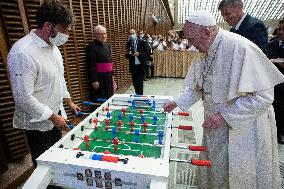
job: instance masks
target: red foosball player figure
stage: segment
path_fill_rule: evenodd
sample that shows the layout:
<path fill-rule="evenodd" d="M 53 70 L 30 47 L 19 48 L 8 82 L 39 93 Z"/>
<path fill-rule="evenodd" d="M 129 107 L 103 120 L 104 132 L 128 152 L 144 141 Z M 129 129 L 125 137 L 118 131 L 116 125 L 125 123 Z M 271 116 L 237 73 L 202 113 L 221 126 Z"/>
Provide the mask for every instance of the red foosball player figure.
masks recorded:
<path fill-rule="evenodd" d="M 143 109 L 141 109 L 139 110 L 140 116 L 143 114 Z"/>
<path fill-rule="evenodd" d="M 133 132 L 134 132 L 134 123 L 133 119 L 130 123 L 130 131 Z"/>
<path fill-rule="evenodd" d="M 95 130 L 99 129 L 98 128 L 97 123 L 98 125 L 98 119 L 96 117 L 93 121 L 93 122 L 95 126 Z"/>
<path fill-rule="evenodd" d="M 143 124 L 144 129 L 144 133 L 148 132 L 147 131 L 148 124 L 145 120 Z"/>
<path fill-rule="evenodd" d="M 84 140 L 86 144 L 86 148 L 89 148 L 90 144 L 89 146 L 89 137 L 90 136 L 86 135 L 84 136 Z"/>
<path fill-rule="evenodd" d="M 114 149 L 116 152 L 118 149 L 118 143 L 119 141 L 117 137 L 116 137 L 113 139 Z"/>
<path fill-rule="evenodd" d="M 123 121 L 119 120 L 117 122 L 118 127 L 118 131 L 122 130 L 121 129 L 122 122 Z"/>
<path fill-rule="evenodd" d="M 109 107 L 105 107 L 105 111 L 109 112 L 107 111 L 109 111 Z"/>
<path fill-rule="evenodd" d="M 109 125 L 110 124 L 110 120 L 108 119 L 106 119 L 105 122 L 106 125 Z"/>
<path fill-rule="evenodd" d="M 107 132 L 110 127 L 109 124 L 106 124 L 106 127 L 105 129 Z"/>
<path fill-rule="evenodd" d="M 126 108 L 122 108 L 122 112 L 124 117 L 126 117 Z"/>

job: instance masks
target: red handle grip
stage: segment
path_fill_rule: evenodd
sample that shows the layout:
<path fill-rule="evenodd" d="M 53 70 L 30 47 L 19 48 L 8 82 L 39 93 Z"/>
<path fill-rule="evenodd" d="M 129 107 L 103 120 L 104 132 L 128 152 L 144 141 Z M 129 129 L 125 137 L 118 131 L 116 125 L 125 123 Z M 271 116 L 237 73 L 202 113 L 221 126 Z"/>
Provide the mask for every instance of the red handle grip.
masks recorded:
<path fill-rule="evenodd" d="M 178 129 L 185 130 L 192 130 L 193 127 L 192 126 L 180 125 L 179 125 Z"/>
<path fill-rule="evenodd" d="M 176 114 L 183 116 L 189 116 L 189 112 L 179 112 Z"/>
<path fill-rule="evenodd" d="M 203 166 L 211 166 L 211 161 L 209 160 L 202 160 L 192 159 L 191 162 L 192 165 Z"/>
<path fill-rule="evenodd" d="M 195 146 L 189 145 L 189 150 L 194 151 L 206 151 L 207 149 L 207 147 L 205 146 Z"/>
<path fill-rule="evenodd" d="M 102 156 L 102 161 L 110 162 L 117 163 L 119 159 L 118 157 L 110 156 Z"/>

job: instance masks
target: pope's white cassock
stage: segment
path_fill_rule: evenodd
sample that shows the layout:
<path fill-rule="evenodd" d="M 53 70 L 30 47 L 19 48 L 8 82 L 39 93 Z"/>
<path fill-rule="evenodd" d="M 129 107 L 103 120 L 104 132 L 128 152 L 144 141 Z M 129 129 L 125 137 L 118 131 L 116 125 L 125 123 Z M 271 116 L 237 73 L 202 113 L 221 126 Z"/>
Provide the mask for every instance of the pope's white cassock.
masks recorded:
<path fill-rule="evenodd" d="M 202 97 L 201 88 L 203 89 L 204 118 L 205 120 L 211 115 L 216 112 L 220 112 L 226 122 L 223 126 L 217 129 L 203 129 L 203 144 L 208 147 L 208 152 L 200 152 L 200 159 L 209 159 L 213 162 L 211 167 L 198 167 L 197 178 L 198 188 L 207 189 L 275 189 L 280 189 L 280 178 L 276 131 L 274 112 L 272 104 L 274 98 L 273 89 L 275 85 L 284 81 L 284 77 L 255 44 L 237 34 L 232 33 L 219 28 L 219 31 L 205 58 L 192 63 L 185 81 L 186 88 L 184 92 L 175 99 L 176 104 L 185 111 Z"/>

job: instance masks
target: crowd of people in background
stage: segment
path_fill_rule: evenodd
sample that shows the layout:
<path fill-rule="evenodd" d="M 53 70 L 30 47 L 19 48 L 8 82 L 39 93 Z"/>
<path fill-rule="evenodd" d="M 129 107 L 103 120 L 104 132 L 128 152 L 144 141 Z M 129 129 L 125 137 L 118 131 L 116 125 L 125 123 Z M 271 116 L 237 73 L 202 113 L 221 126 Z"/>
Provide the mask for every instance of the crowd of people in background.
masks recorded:
<path fill-rule="evenodd" d="M 166 50 L 183 51 L 199 51 L 192 45 L 191 45 L 185 37 L 178 35 L 178 33 L 173 30 L 169 30 L 167 36 L 157 35 L 153 35 L 152 38 L 150 34 L 148 34 L 148 35 L 151 40 L 152 46 L 153 46 L 153 50 L 162 51 Z"/>

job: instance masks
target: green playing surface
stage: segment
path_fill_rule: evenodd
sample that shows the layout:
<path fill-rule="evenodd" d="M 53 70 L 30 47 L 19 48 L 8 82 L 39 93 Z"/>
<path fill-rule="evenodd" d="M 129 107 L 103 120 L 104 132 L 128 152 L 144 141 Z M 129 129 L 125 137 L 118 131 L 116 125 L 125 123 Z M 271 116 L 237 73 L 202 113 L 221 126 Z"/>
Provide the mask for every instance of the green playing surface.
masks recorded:
<path fill-rule="evenodd" d="M 82 151 L 89 151 L 102 153 L 107 150 L 112 154 L 125 155 L 130 155 L 134 156 L 143 155 L 146 157 L 161 158 L 161 146 L 153 145 L 158 143 L 158 131 L 163 130 L 166 134 L 165 122 L 166 114 L 159 112 L 154 112 L 149 108 L 143 108 L 145 120 L 148 124 L 147 131 L 148 132 L 144 133 L 144 128 L 142 123 L 140 114 L 139 109 L 127 108 L 125 117 L 120 110 L 110 110 L 111 115 L 110 122 L 108 131 L 106 131 L 106 124 L 105 122 L 106 118 L 101 122 L 96 130 L 92 128 L 93 132 L 89 136 L 89 144 L 88 148 L 85 141 L 80 144 L 79 147 Z M 138 138 L 138 143 L 135 142 L 135 136 L 134 132 L 131 132 L 129 115 L 131 114 L 134 116 L 134 131 L 139 128 L 140 134 Z M 114 146 L 112 141 L 113 135 L 112 130 L 115 126 L 117 129 L 116 137 L 119 139 L 118 150 L 114 150 Z M 122 122 L 121 129 L 119 132 L 117 123 L 118 119 L 118 114 L 122 114 Z M 154 124 L 153 118 L 154 114 L 158 117 L 157 123 L 155 126 L 151 126 Z M 164 136 L 162 142 L 164 145 L 165 138 Z M 84 139 L 84 135 L 80 137 Z M 84 129 L 90 129 L 89 127 Z"/>

